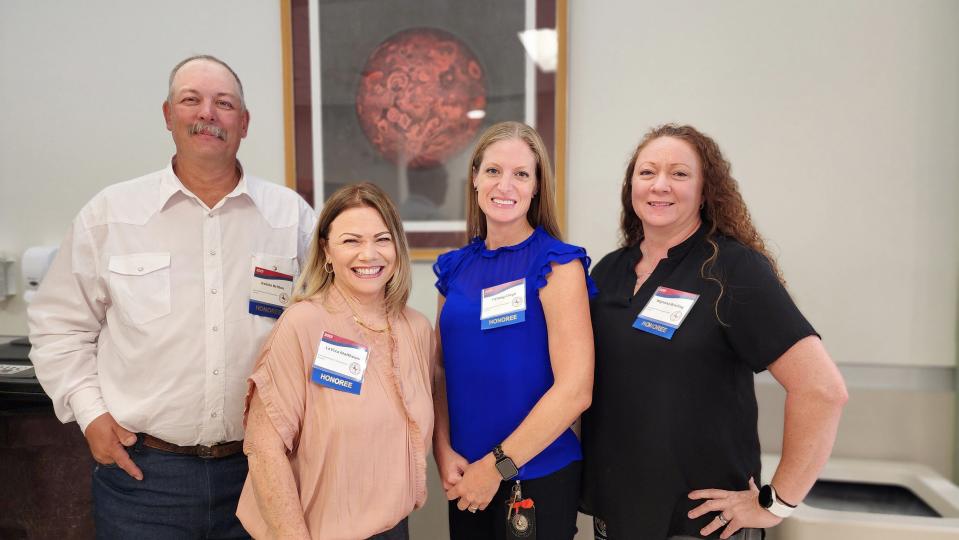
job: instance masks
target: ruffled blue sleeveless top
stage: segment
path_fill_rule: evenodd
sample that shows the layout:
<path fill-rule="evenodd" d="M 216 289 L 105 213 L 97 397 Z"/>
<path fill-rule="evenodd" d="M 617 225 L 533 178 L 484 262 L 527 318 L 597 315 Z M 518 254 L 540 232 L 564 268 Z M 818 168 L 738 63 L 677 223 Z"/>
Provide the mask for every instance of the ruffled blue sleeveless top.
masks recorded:
<path fill-rule="evenodd" d="M 538 291 L 546 285 L 552 263 L 565 264 L 578 259 L 584 268 L 589 296 L 595 295 L 597 290 L 588 273 L 590 260 L 583 248 L 559 241 L 538 227 L 528 238 L 519 244 L 491 250 L 486 249 L 483 239 L 477 237 L 464 247 L 440 256 L 433 268 L 437 278 L 436 287 L 446 300 L 439 318 L 453 449 L 471 462 L 480 459 L 514 431 L 553 383 L 546 323 Z M 483 289 L 526 278 L 526 320 L 520 323 L 481 331 L 481 300 Z M 571 429 L 567 429 L 553 442 L 519 470 L 519 479 L 526 480 L 545 476 L 582 457 L 579 441 Z"/>

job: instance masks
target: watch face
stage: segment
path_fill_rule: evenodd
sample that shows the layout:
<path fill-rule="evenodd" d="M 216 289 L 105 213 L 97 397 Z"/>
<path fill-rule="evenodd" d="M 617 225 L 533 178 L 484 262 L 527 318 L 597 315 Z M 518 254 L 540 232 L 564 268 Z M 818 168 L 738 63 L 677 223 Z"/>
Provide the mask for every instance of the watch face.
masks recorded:
<path fill-rule="evenodd" d="M 767 484 L 763 486 L 760 490 L 758 499 L 759 503 L 762 507 L 767 509 L 771 507 L 773 503 L 773 495 L 771 486 Z"/>
<path fill-rule="evenodd" d="M 518 474 L 518 470 L 513 462 L 510 458 L 505 458 L 496 462 L 496 467 L 503 479 L 508 480 L 514 477 Z"/>

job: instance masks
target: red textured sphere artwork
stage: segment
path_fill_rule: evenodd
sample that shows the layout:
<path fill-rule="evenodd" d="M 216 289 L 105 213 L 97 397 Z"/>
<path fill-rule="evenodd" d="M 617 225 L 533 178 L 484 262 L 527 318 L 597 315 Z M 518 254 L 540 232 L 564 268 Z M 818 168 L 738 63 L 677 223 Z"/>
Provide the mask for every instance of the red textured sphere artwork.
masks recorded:
<path fill-rule="evenodd" d="M 487 94 L 484 73 L 474 53 L 461 41 L 450 33 L 432 28 L 414 28 L 394 34 L 375 48 L 364 65 L 356 95 L 356 112 L 364 134 L 381 155 L 393 162 L 412 168 L 426 168 L 441 164 L 469 143 L 482 122 L 482 114 L 466 115 L 471 111 L 485 111 Z"/>

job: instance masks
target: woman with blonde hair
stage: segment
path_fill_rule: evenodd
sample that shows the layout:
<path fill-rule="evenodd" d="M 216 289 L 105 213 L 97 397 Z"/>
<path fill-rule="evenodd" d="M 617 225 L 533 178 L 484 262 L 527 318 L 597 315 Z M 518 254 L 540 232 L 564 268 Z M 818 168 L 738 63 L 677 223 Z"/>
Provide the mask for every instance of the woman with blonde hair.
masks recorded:
<path fill-rule="evenodd" d="M 442 362 L 438 362 L 434 451 L 442 483 L 449 499 L 449 523 L 451 540 L 537 537 L 560 540 L 573 538 L 577 513 L 581 453 L 579 440 L 569 427 L 589 404 L 593 365 L 592 339 L 587 298 L 594 288 L 586 273 L 590 261 L 584 249 L 562 242 L 556 218 L 552 172 L 543 142 L 533 128 L 514 121 L 495 124 L 483 133 L 469 163 L 467 231 L 473 239 L 467 246 L 440 256 L 434 267 L 440 292 L 437 329 L 442 342 Z"/>
<path fill-rule="evenodd" d="M 408 539 L 407 515 L 426 501 L 425 458 L 432 431 L 431 360 L 434 349 L 433 332 L 424 316 L 405 305 L 411 289 L 411 270 L 406 239 L 397 211 L 384 192 L 371 183 L 344 186 L 329 198 L 318 220 L 308 261 L 294 289 L 294 303 L 281 317 L 261 353 L 249 382 L 244 450 L 249 459 L 249 474 L 236 512 L 247 531 L 257 538 Z"/>
<path fill-rule="evenodd" d="M 622 188 L 622 247 L 603 258 L 591 274 L 602 291 L 591 303 L 596 355 L 596 381 L 591 408 L 583 417 L 584 474 L 583 509 L 594 516 L 596 539 L 733 537 L 748 540 L 761 538 L 763 528 L 777 525 L 803 499 L 831 451 L 846 393 L 844 382 L 815 331 L 794 304 L 782 282 L 779 269 L 756 230 L 730 170 L 715 141 L 690 126 L 664 125 L 648 132 L 629 160 Z M 770 483 L 760 488 L 760 456 L 753 374 L 768 369 L 787 392 L 782 459 Z"/>

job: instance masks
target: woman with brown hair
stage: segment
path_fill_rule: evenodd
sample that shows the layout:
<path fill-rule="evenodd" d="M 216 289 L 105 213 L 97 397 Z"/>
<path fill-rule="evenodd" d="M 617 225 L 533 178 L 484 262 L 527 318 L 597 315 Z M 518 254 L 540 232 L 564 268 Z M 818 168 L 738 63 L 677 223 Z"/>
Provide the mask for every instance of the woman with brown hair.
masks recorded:
<path fill-rule="evenodd" d="M 374 184 L 364 183 L 341 188 L 328 199 L 318 220 L 307 263 L 294 289 L 293 305 L 282 315 L 261 353 L 249 382 L 244 450 L 249 459 L 249 473 L 236 514 L 250 534 L 257 538 L 376 539 L 408 539 L 407 515 L 426 501 L 425 458 L 432 431 L 431 360 L 435 344 L 429 323 L 423 315 L 405 306 L 412 286 L 407 243 L 397 211 L 384 192 Z"/>
<path fill-rule="evenodd" d="M 594 288 L 586 273 L 590 262 L 584 249 L 562 242 L 556 220 L 552 173 L 545 147 L 536 130 L 515 121 L 492 125 L 482 135 L 470 161 L 467 228 L 472 240 L 467 246 L 440 256 L 434 268 L 440 293 L 437 329 L 443 347 L 436 380 L 436 428 L 433 450 L 448 499 L 451 540 L 522 538 L 571 540 L 575 533 L 580 475 L 581 445 L 570 427 L 588 404 L 592 385 L 593 359 L 587 296 Z"/>
<path fill-rule="evenodd" d="M 594 516 L 596 538 L 619 540 L 637 538 L 760 538 L 761 529 L 779 524 L 805 496 L 831 451 L 846 393 L 844 382 L 815 331 L 791 301 L 776 264 L 753 225 L 728 164 L 713 140 L 690 126 L 665 125 L 647 132 L 629 161 L 622 187 L 622 247 L 604 257 L 591 274 L 602 291 L 591 303 L 596 355 L 596 375 L 592 407 L 583 417 L 584 472 L 582 508 Z M 753 374 L 768 369 L 787 392 L 782 459 L 769 485 L 759 488 L 760 458 Z"/>

